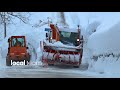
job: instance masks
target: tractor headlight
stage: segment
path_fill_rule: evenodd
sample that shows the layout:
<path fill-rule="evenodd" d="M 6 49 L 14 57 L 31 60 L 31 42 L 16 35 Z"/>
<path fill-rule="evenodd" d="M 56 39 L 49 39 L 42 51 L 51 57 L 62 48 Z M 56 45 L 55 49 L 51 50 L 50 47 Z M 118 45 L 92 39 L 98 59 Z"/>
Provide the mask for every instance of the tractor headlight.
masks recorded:
<path fill-rule="evenodd" d="M 52 39 L 52 38 L 53 37 L 49 38 Z"/>
<path fill-rule="evenodd" d="M 20 53 L 23 55 L 25 55 L 25 53 Z"/>
<path fill-rule="evenodd" d="M 14 53 L 10 53 L 10 55 L 14 55 Z"/>
<path fill-rule="evenodd" d="M 79 41 L 79 39 L 76 40 Z"/>

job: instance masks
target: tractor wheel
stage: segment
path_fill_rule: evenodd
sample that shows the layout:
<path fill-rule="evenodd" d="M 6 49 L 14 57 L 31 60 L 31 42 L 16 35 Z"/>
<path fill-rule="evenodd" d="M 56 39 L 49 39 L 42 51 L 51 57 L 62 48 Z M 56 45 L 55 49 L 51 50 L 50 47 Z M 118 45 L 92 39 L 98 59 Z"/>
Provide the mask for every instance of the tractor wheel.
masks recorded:
<path fill-rule="evenodd" d="M 54 66 L 54 62 L 50 60 L 47 60 L 48 66 Z"/>
<path fill-rule="evenodd" d="M 54 66 L 54 64 L 47 64 L 50 66 Z"/>
<path fill-rule="evenodd" d="M 27 64 L 31 61 L 27 59 L 25 61 L 25 65 L 29 65 Z"/>
<path fill-rule="evenodd" d="M 81 57 L 77 65 L 73 66 L 75 68 L 79 68 L 81 63 Z"/>
<path fill-rule="evenodd" d="M 11 63 L 10 59 L 7 57 L 6 58 L 6 66 L 12 66 Z"/>
<path fill-rule="evenodd" d="M 82 61 L 83 49 L 82 49 L 79 61 L 79 64 L 73 67 L 75 68 L 79 68 Z"/>
<path fill-rule="evenodd" d="M 80 61 L 79 64 L 72 67 L 76 68 L 79 68 L 80 66 Z"/>
<path fill-rule="evenodd" d="M 81 66 L 72 66 L 75 68 L 79 68 Z"/>
<path fill-rule="evenodd" d="M 27 58 L 26 56 L 25 62 L 25 66 L 26 64 L 27 66 L 30 61 L 30 54 Z"/>
<path fill-rule="evenodd" d="M 25 65 L 27 65 L 27 60 L 25 60 Z"/>

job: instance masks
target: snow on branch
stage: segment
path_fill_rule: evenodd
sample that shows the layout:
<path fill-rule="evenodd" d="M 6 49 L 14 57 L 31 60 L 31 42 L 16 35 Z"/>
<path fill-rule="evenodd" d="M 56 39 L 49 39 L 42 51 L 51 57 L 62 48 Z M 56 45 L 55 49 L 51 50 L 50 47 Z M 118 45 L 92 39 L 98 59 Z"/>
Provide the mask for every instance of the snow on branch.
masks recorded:
<path fill-rule="evenodd" d="M 12 21 L 12 19 L 17 18 L 23 22 L 23 23 L 27 24 L 29 21 L 30 13 L 28 12 L 0 12 L 0 17 L 1 23 L 0 21 L 1 24 L 4 23 L 4 18 L 7 24 L 11 23 L 15 23 Z"/>

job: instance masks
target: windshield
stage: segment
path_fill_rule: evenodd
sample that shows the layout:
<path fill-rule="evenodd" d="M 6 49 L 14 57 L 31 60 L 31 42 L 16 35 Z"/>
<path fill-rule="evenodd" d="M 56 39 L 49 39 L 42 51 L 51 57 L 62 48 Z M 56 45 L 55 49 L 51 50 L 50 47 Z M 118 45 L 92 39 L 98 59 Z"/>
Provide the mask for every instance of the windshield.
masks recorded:
<path fill-rule="evenodd" d="M 60 40 L 63 44 L 67 44 L 75 46 L 78 46 L 77 41 L 78 37 L 78 33 L 76 32 L 70 32 L 60 31 Z"/>
<path fill-rule="evenodd" d="M 24 38 L 13 38 L 12 41 L 12 46 L 19 46 L 23 47 L 24 45 Z"/>

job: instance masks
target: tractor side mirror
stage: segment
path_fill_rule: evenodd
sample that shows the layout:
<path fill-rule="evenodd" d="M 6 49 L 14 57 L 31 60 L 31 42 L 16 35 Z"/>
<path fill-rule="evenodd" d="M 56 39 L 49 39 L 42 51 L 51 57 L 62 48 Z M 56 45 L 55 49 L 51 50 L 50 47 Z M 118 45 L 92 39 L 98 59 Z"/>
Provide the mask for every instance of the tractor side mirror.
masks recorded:
<path fill-rule="evenodd" d="M 10 52 L 10 48 L 8 46 L 8 54 Z"/>
<path fill-rule="evenodd" d="M 28 47 L 25 48 L 30 49 Z"/>
<path fill-rule="evenodd" d="M 9 37 L 8 42 L 10 42 L 10 38 Z"/>

